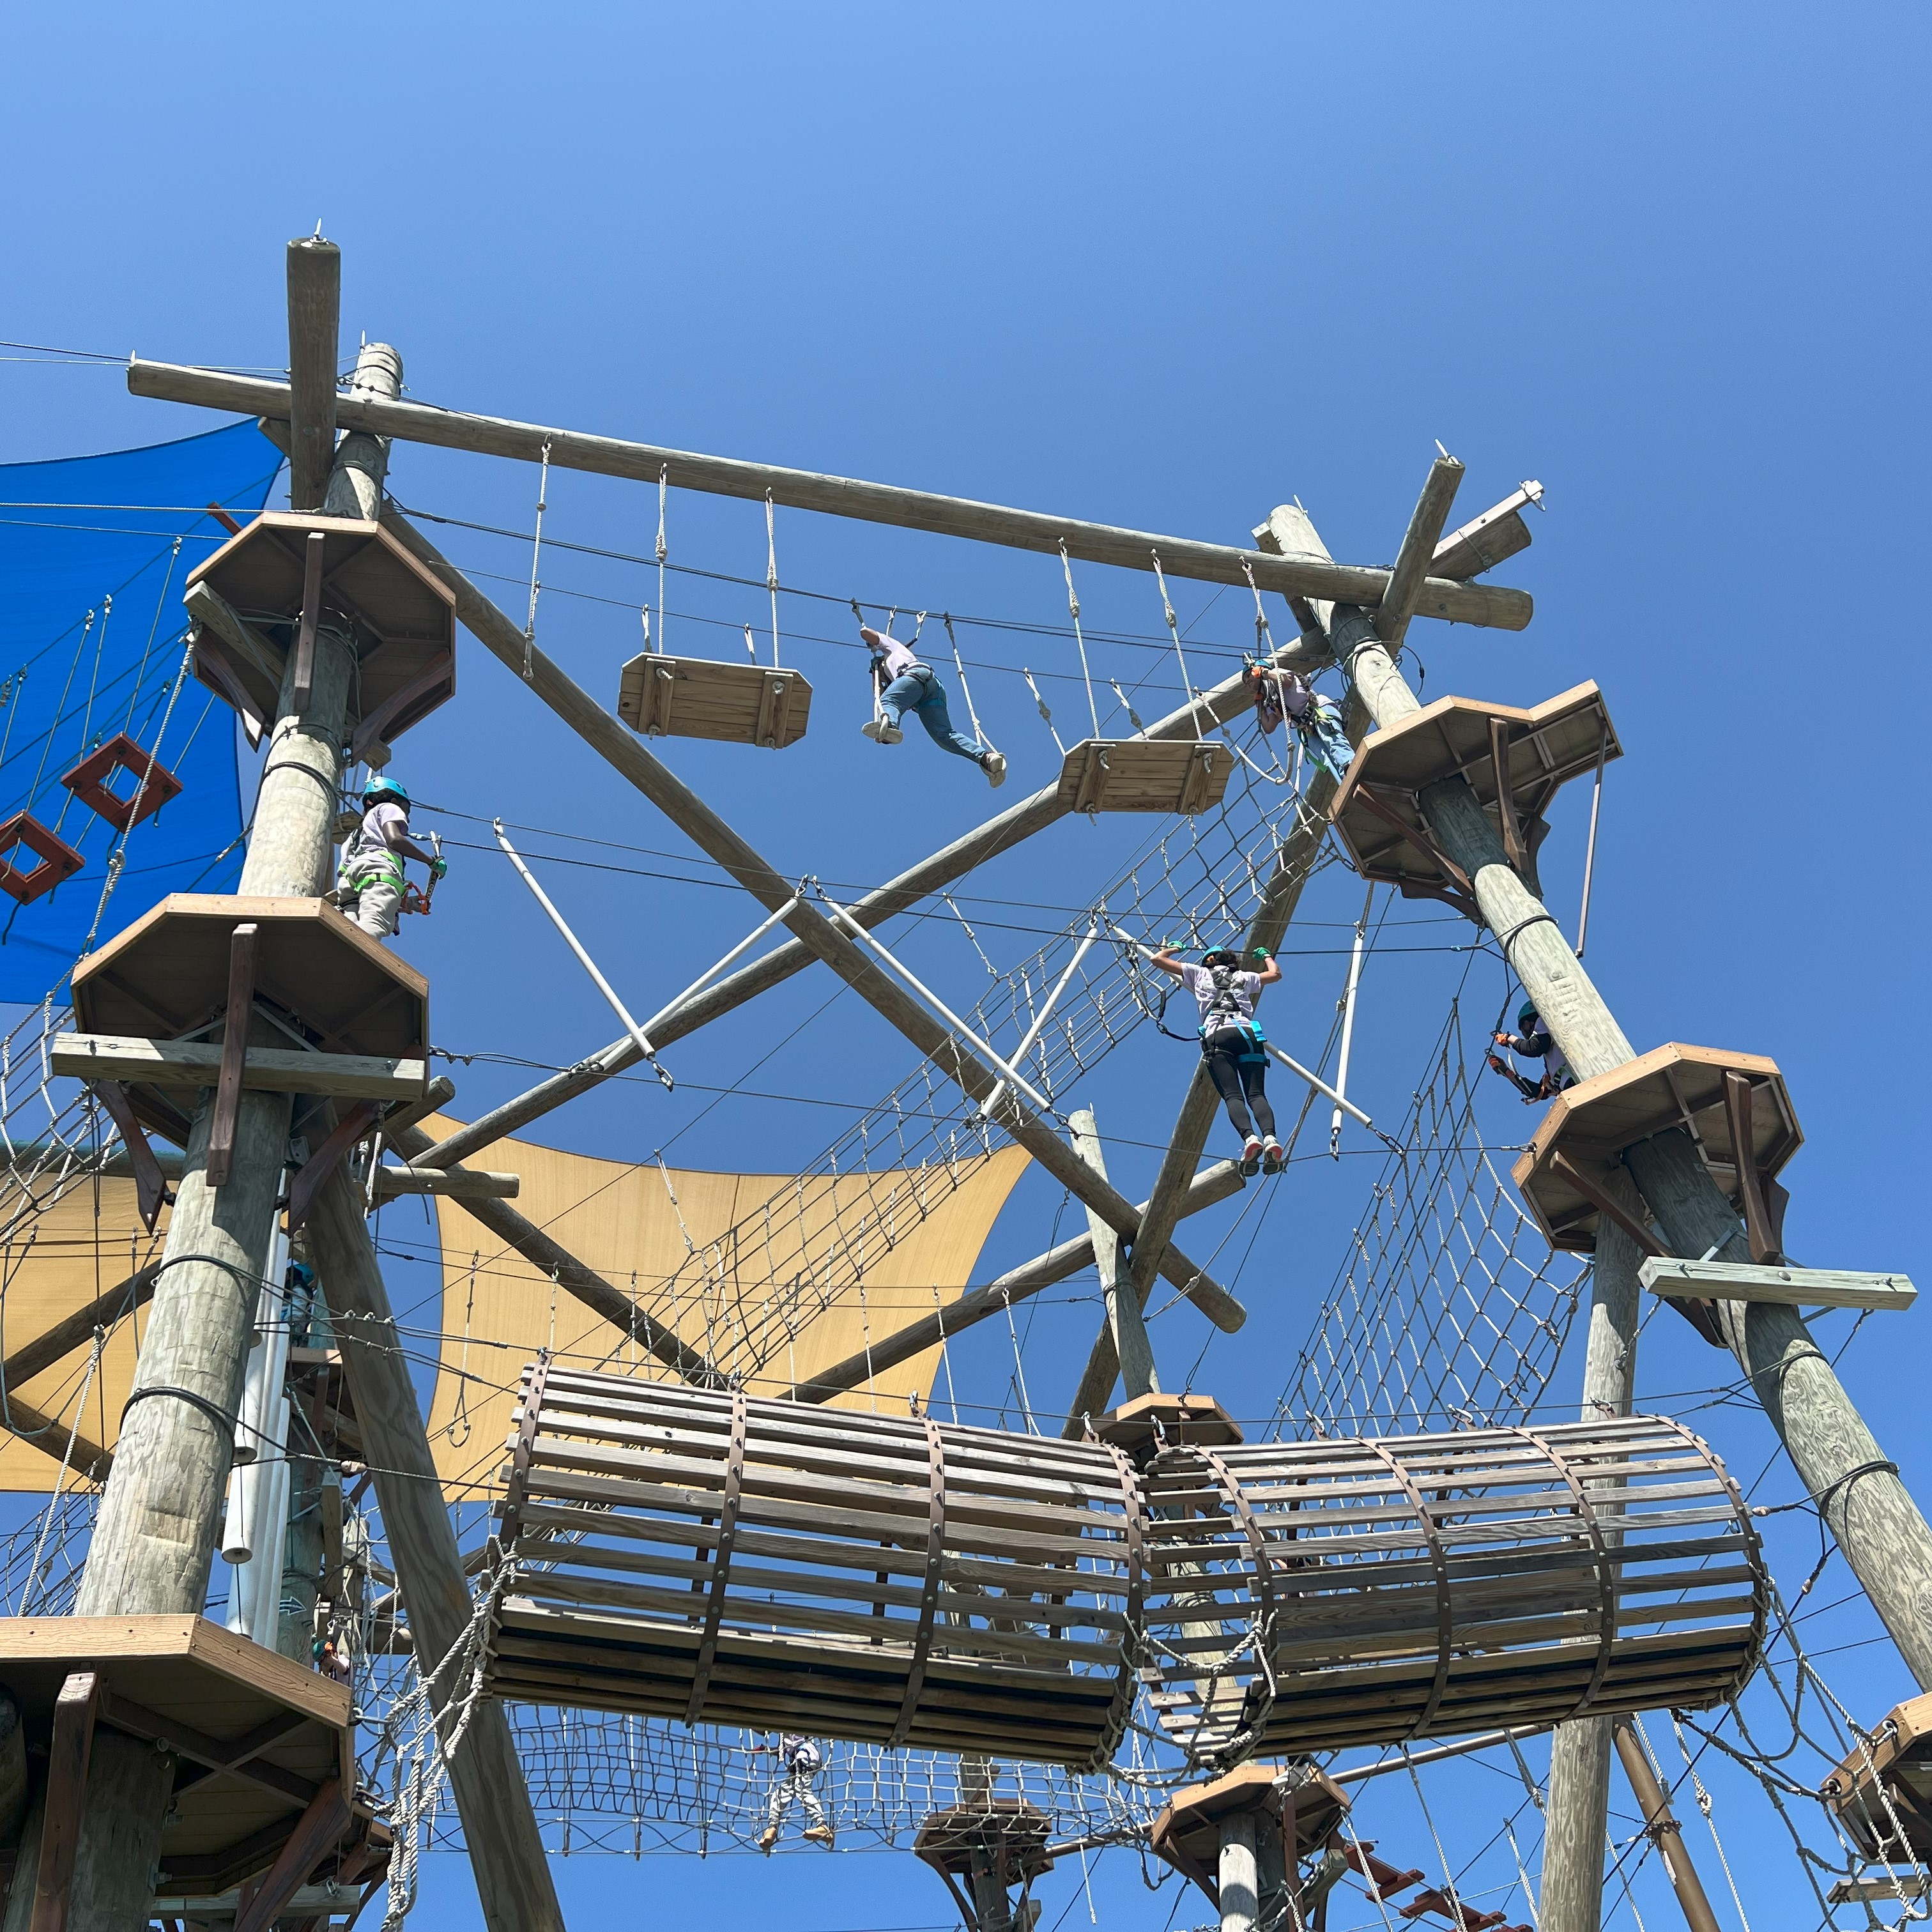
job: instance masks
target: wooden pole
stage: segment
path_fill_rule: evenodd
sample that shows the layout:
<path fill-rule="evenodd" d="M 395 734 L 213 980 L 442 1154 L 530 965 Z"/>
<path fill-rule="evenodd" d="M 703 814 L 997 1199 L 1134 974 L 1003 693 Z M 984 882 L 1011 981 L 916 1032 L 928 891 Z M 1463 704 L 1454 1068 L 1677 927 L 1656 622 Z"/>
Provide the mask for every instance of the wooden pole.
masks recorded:
<path fill-rule="evenodd" d="M 292 508 L 298 512 L 321 510 L 329 488 L 335 447 L 340 256 L 338 248 L 318 236 L 290 241 L 287 250 L 286 277 L 290 354 L 290 486 Z"/>
<path fill-rule="evenodd" d="M 784 922 L 791 932 L 976 1102 L 988 1099 L 998 1077 L 954 1040 L 946 1028 L 866 956 L 857 941 L 839 931 L 813 906 L 795 901 L 796 890 L 693 790 L 652 755 L 637 736 L 580 688 L 402 518 L 384 520 L 453 590 L 464 624 L 592 748 L 669 818 L 730 877 L 772 911 L 790 904 Z M 1140 1219 L 1130 1202 L 1094 1173 L 1054 1130 L 1008 1090 L 999 1104 L 999 1118 L 1011 1136 L 1044 1169 L 1124 1234 L 1132 1235 Z M 1220 1284 L 1199 1273 L 1172 1282 L 1217 1325 L 1231 1332 L 1245 1320 L 1245 1310 Z M 1173 1249 L 1160 1249 L 1164 1274 Z"/>
<path fill-rule="evenodd" d="M 470 1618 L 470 1593 L 410 1370 L 356 1187 L 339 1166 L 319 1192 L 305 1227 L 359 1426 L 419 1664 L 432 1670 L 457 1641 Z M 468 1732 L 447 1766 L 486 1922 L 494 1932 L 562 1932 L 563 1922 L 515 1746 L 502 1704 L 488 1700 L 478 1704 Z M 447 1699 L 464 1687 L 446 1679 L 442 1692 Z"/>
<path fill-rule="evenodd" d="M 1118 1234 L 1089 1208 L 1087 1213 L 1096 1268 L 1102 1292 L 1106 1324 L 1126 1399 L 1131 1400 L 1160 1391 L 1160 1384 L 1142 1304 L 1134 1295 L 1122 1267 L 1121 1244 Z M 1106 1174 L 1104 1152 L 1092 1109 L 1078 1110 L 1068 1117 L 1070 1137 L 1076 1148 L 1099 1174 Z M 1077 1422 L 1084 1428 L 1091 1403 L 1084 1389 L 1076 1393 L 1074 1412 L 1068 1419 L 1070 1429 Z M 1102 1390 L 1097 1400 L 1102 1404 L 1111 1390 L 1111 1376 L 1108 1389 Z M 1148 1226 L 1144 1211 L 1141 1226 Z"/>
<path fill-rule="evenodd" d="M 1258 1932 L 1259 1883 L 1257 1813 L 1252 1809 L 1229 1814 L 1220 1821 L 1217 1882 L 1222 1932 Z"/>
<path fill-rule="evenodd" d="M 870 929 L 907 910 L 987 861 L 1069 815 L 1072 808 L 1059 799 L 1057 780 L 853 903 L 852 918 Z M 439 1166 L 464 1160 L 638 1062 L 641 1057 L 628 1035 L 457 1131 L 425 1155 L 424 1164 Z M 653 1041 L 668 1044 L 728 1014 L 813 963 L 816 956 L 802 942 L 789 938 L 764 958 L 718 982 L 694 1000 L 652 1024 Z M 1251 699 L 1244 674 L 1225 681 L 1190 706 L 1181 706 L 1137 735 L 1160 742 L 1195 737 L 1196 712 L 1222 724 L 1250 708 Z M 458 586 L 459 576 L 400 516 L 390 512 L 385 524 L 457 592 L 458 615 L 466 626 L 490 621 L 488 601 L 470 586 L 473 602 Z M 1326 648 L 1312 653 L 1298 641 L 1275 653 L 1276 663 L 1315 669 L 1327 661 Z"/>
<path fill-rule="evenodd" d="M 1155 551 L 1167 578 L 1245 586 L 1250 570 L 1262 590 L 1377 605 L 1388 589 L 1390 571 L 1337 566 L 1330 560 L 1298 560 L 866 482 L 711 456 L 407 403 L 350 396 L 337 399 L 337 420 L 348 427 L 403 440 L 537 462 L 548 448 L 550 465 L 656 484 L 666 472 L 671 486 L 1018 548 L 1073 560 L 1151 572 Z M 131 394 L 286 420 L 292 408 L 287 384 L 135 358 L 128 370 Z M 1488 627 L 1522 629 L 1530 622 L 1534 604 L 1526 592 L 1426 575 L 1416 594 L 1415 614 Z"/>
<path fill-rule="evenodd" d="M 1804 1488 L 1816 1497 L 1850 1566 L 1922 1689 L 1932 1690 L 1932 1530 L 1792 1308 L 1772 1304 L 1718 1304 L 1725 1335 L 1781 1437 Z M 1429 787 L 1420 796 L 1424 818 L 1441 847 L 1472 880 L 1481 916 L 1580 1080 L 1612 1070 L 1636 1057 L 1629 1041 L 1541 901 L 1508 864 L 1501 839 L 1466 780 L 1457 776 Z M 1680 1129 L 1628 1148 L 1624 1161 L 1671 1248 L 1680 1256 L 1748 1262 L 1750 1250 L 1736 1214 Z M 1330 644 L 1378 727 L 1384 728 L 1420 708 L 1364 610 L 1337 603 L 1328 620 Z M 1274 511 L 1262 540 L 1305 555 L 1321 548 L 1306 514 L 1292 505 Z"/>
<path fill-rule="evenodd" d="M 1539 1921 L 1541 1932 L 1600 1932 L 1613 1719 L 1587 1717 L 1559 1726 L 1552 1740 Z M 1586 1422 L 1632 1414 L 1641 1298 L 1637 1275 L 1646 1256 L 1631 1235 L 1608 1219 L 1599 1231 L 1593 1270 L 1580 1419 Z M 1619 1172 L 1606 1184 L 1630 1214 L 1640 1216 L 1642 1206 L 1628 1176 Z"/>
<path fill-rule="evenodd" d="M 337 452 L 323 509 L 328 515 L 368 521 L 380 516 L 389 446 L 388 440 L 364 430 L 352 430 L 344 439 Z M 402 358 L 390 344 L 364 344 L 347 392 L 351 400 L 393 400 L 400 394 Z"/>
<path fill-rule="evenodd" d="M 1606 1720 L 1613 1726 L 1618 1754 L 1646 1822 L 1646 1833 L 1658 1848 L 1690 1932 L 1720 1932 L 1718 1922 L 1682 1843 L 1681 1828 L 1656 1778 L 1633 1726 L 1626 1717 Z"/>

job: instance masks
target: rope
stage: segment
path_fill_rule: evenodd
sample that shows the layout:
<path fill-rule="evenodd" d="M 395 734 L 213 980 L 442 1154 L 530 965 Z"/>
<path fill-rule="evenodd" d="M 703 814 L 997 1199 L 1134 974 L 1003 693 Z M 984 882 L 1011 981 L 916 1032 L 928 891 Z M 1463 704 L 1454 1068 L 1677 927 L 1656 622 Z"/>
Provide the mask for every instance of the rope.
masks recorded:
<path fill-rule="evenodd" d="M 1166 622 L 1174 646 L 1180 670 L 1183 694 L 1188 700 L 1198 742 L 1203 737 L 1196 694 L 1188 670 L 1182 646 L 1177 616 L 1167 588 L 1157 550 L 1150 552 L 1162 603 Z"/>
<path fill-rule="evenodd" d="M 1094 736 L 1097 741 L 1101 735 L 1091 676 L 1080 622 L 1080 606 L 1071 575 L 1070 559 L 1066 541 L 1063 537 L 1059 545 L 1068 598 L 1069 608 L 1082 668 L 1082 673 L 1089 701 Z"/>
<path fill-rule="evenodd" d="M 52 1497 L 43 1522 L 19 1600 L 17 1613 L 25 1615 L 28 1591 L 39 1570 L 41 1556 L 57 1505 L 64 1492 L 73 1452 L 90 1390 L 103 1354 L 106 1337 L 106 1330 L 97 1324 L 87 1369 Z"/>
<path fill-rule="evenodd" d="M 772 493 L 768 488 L 765 498 L 765 517 L 767 532 L 768 551 L 766 584 L 770 600 L 771 624 L 774 669 L 780 667 L 778 610 L 778 603 L 779 583 L 775 548 L 775 514 Z"/>
<path fill-rule="evenodd" d="M 1064 760 L 1067 749 L 1054 725 L 1051 712 L 1041 694 L 1029 668 L 1022 666 L 1022 674 L 1032 694 L 1040 716 L 1046 725 L 1059 752 Z"/>
<path fill-rule="evenodd" d="M 658 578 L 658 650 L 661 654 L 664 648 L 666 631 L 664 601 L 664 580 L 668 551 L 666 526 L 668 464 L 661 466 L 658 492 L 658 517 L 655 550 Z"/>
<path fill-rule="evenodd" d="M 976 742 L 990 752 L 998 749 L 981 723 L 970 688 L 950 615 L 942 612 L 941 619 L 948 636 L 962 695 L 965 700 Z M 918 613 L 917 622 L 922 627 L 926 614 Z"/>
<path fill-rule="evenodd" d="M 551 442 L 547 436 L 542 448 L 538 496 L 536 506 L 527 616 L 524 634 L 525 649 L 522 674 L 527 682 L 532 676 L 535 626 L 541 584 L 538 573 Z"/>

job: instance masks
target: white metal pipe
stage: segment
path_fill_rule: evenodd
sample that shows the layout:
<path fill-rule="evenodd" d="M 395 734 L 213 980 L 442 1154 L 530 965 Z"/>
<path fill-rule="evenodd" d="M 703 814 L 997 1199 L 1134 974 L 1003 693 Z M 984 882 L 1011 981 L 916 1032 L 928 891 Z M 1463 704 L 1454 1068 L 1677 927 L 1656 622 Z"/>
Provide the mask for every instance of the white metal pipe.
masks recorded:
<path fill-rule="evenodd" d="M 821 892 L 820 897 L 835 916 L 883 960 L 887 966 L 952 1029 L 967 1042 L 1041 1112 L 1052 1117 L 1052 1105 L 988 1044 L 974 1033 L 844 908 Z"/>
<path fill-rule="evenodd" d="M 769 916 L 755 930 L 711 967 L 646 1023 L 646 1033 L 663 1026 L 681 1009 L 795 910 L 800 902 L 796 895 L 782 908 Z"/>
<path fill-rule="evenodd" d="M 1264 1042 L 1265 1052 L 1319 1093 L 1334 1101 L 1338 1108 L 1373 1131 L 1373 1124 L 1370 1116 L 1352 1102 L 1279 1048 L 1269 1042 Z"/>
<path fill-rule="evenodd" d="M 284 1568 L 290 1487 L 286 1447 L 292 1408 L 285 1394 L 278 1400 L 272 1433 L 275 1443 L 261 1489 L 262 1507 L 254 1552 L 248 1566 L 252 1585 L 252 1626 L 245 1634 L 266 1648 L 276 1648 L 282 1574 Z"/>
<path fill-rule="evenodd" d="M 229 1480 L 222 1556 L 231 1563 L 245 1563 L 250 1553 L 249 1537 L 259 1484 L 254 1464 L 263 1452 L 263 1438 L 272 1417 L 272 1400 L 286 1374 L 288 1340 L 284 1287 L 288 1264 L 288 1244 L 277 1216 L 277 1226 L 271 1242 L 266 1277 L 259 1291 L 256 1318 L 256 1339 L 249 1353 L 235 1447 L 237 1460 Z"/>
<path fill-rule="evenodd" d="M 650 1062 L 668 1091 L 674 1084 L 670 1076 L 657 1062 L 655 1048 L 508 840 L 500 819 L 492 824 L 500 844 L 578 961 L 608 1002 L 642 1055 Z"/>
<path fill-rule="evenodd" d="M 1052 989 L 1012 1057 L 1016 1064 L 1023 1063 L 1027 1054 L 1039 1037 L 1060 997 L 1099 934 L 1098 921 L 1095 921 L 1078 947 L 1070 964 Z M 1004 1081 L 982 1104 L 980 1111 L 982 1117 L 988 1115 L 1005 1090 Z"/>
<path fill-rule="evenodd" d="M 1576 956 L 1580 961 L 1584 955 L 1592 888 L 1594 852 L 1597 842 L 1604 767 L 1607 749 L 1607 728 L 1603 734 L 1594 776 L 1582 886 Z"/>
<path fill-rule="evenodd" d="M 1350 1060 L 1358 986 L 1373 889 L 1371 884 L 1366 894 L 1363 912 L 1355 932 L 1345 998 L 1337 1077 L 1334 1096 L 1336 1105 L 1331 1119 L 1330 1156 L 1338 1159 L 1343 1113 L 1350 1111 L 1345 1100 Z"/>

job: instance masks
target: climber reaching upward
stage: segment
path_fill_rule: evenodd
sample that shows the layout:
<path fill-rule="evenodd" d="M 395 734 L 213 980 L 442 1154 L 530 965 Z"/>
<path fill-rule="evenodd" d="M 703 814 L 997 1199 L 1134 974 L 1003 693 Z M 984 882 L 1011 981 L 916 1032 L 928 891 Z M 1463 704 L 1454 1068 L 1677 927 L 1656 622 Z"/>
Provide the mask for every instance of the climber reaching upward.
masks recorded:
<path fill-rule="evenodd" d="M 1263 946 L 1253 949 L 1260 970 L 1244 970 L 1238 952 L 1225 948 L 1208 952 L 1198 965 L 1181 962 L 1166 946 L 1151 955 L 1151 963 L 1183 983 L 1195 997 L 1199 1006 L 1201 1049 L 1211 1080 L 1224 1102 L 1230 1122 L 1244 1139 L 1240 1166 L 1244 1174 L 1278 1173 L 1284 1160 L 1272 1108 L 1265 1094 L 1266 1059 L 1264 1035 L 1253 1014 L 1260 991 L 1282 977 L 1279 964 Z"/>

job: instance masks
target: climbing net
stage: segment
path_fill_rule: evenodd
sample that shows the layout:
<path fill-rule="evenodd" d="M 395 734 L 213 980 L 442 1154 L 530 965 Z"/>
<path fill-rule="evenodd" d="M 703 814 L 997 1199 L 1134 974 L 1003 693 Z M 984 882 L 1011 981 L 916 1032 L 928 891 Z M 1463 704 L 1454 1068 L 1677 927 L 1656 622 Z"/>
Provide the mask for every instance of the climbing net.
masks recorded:
<path fill-rule="evenodd" d="M 1288 1433 L 1348 1436 L 1522 1420 L 1540 1398 L 1554 1369 L 1589 1275 L 1586 1259 L 1552 1250 L 1520 1201 L 1475 1123 L 1475 1078 L 1466 1052 L 1458 1003 L 1453 1003 L 1400 1136 L 1378 1176 L 1369 1202 L 1277 1406 L 1276 1427 Z"/>

